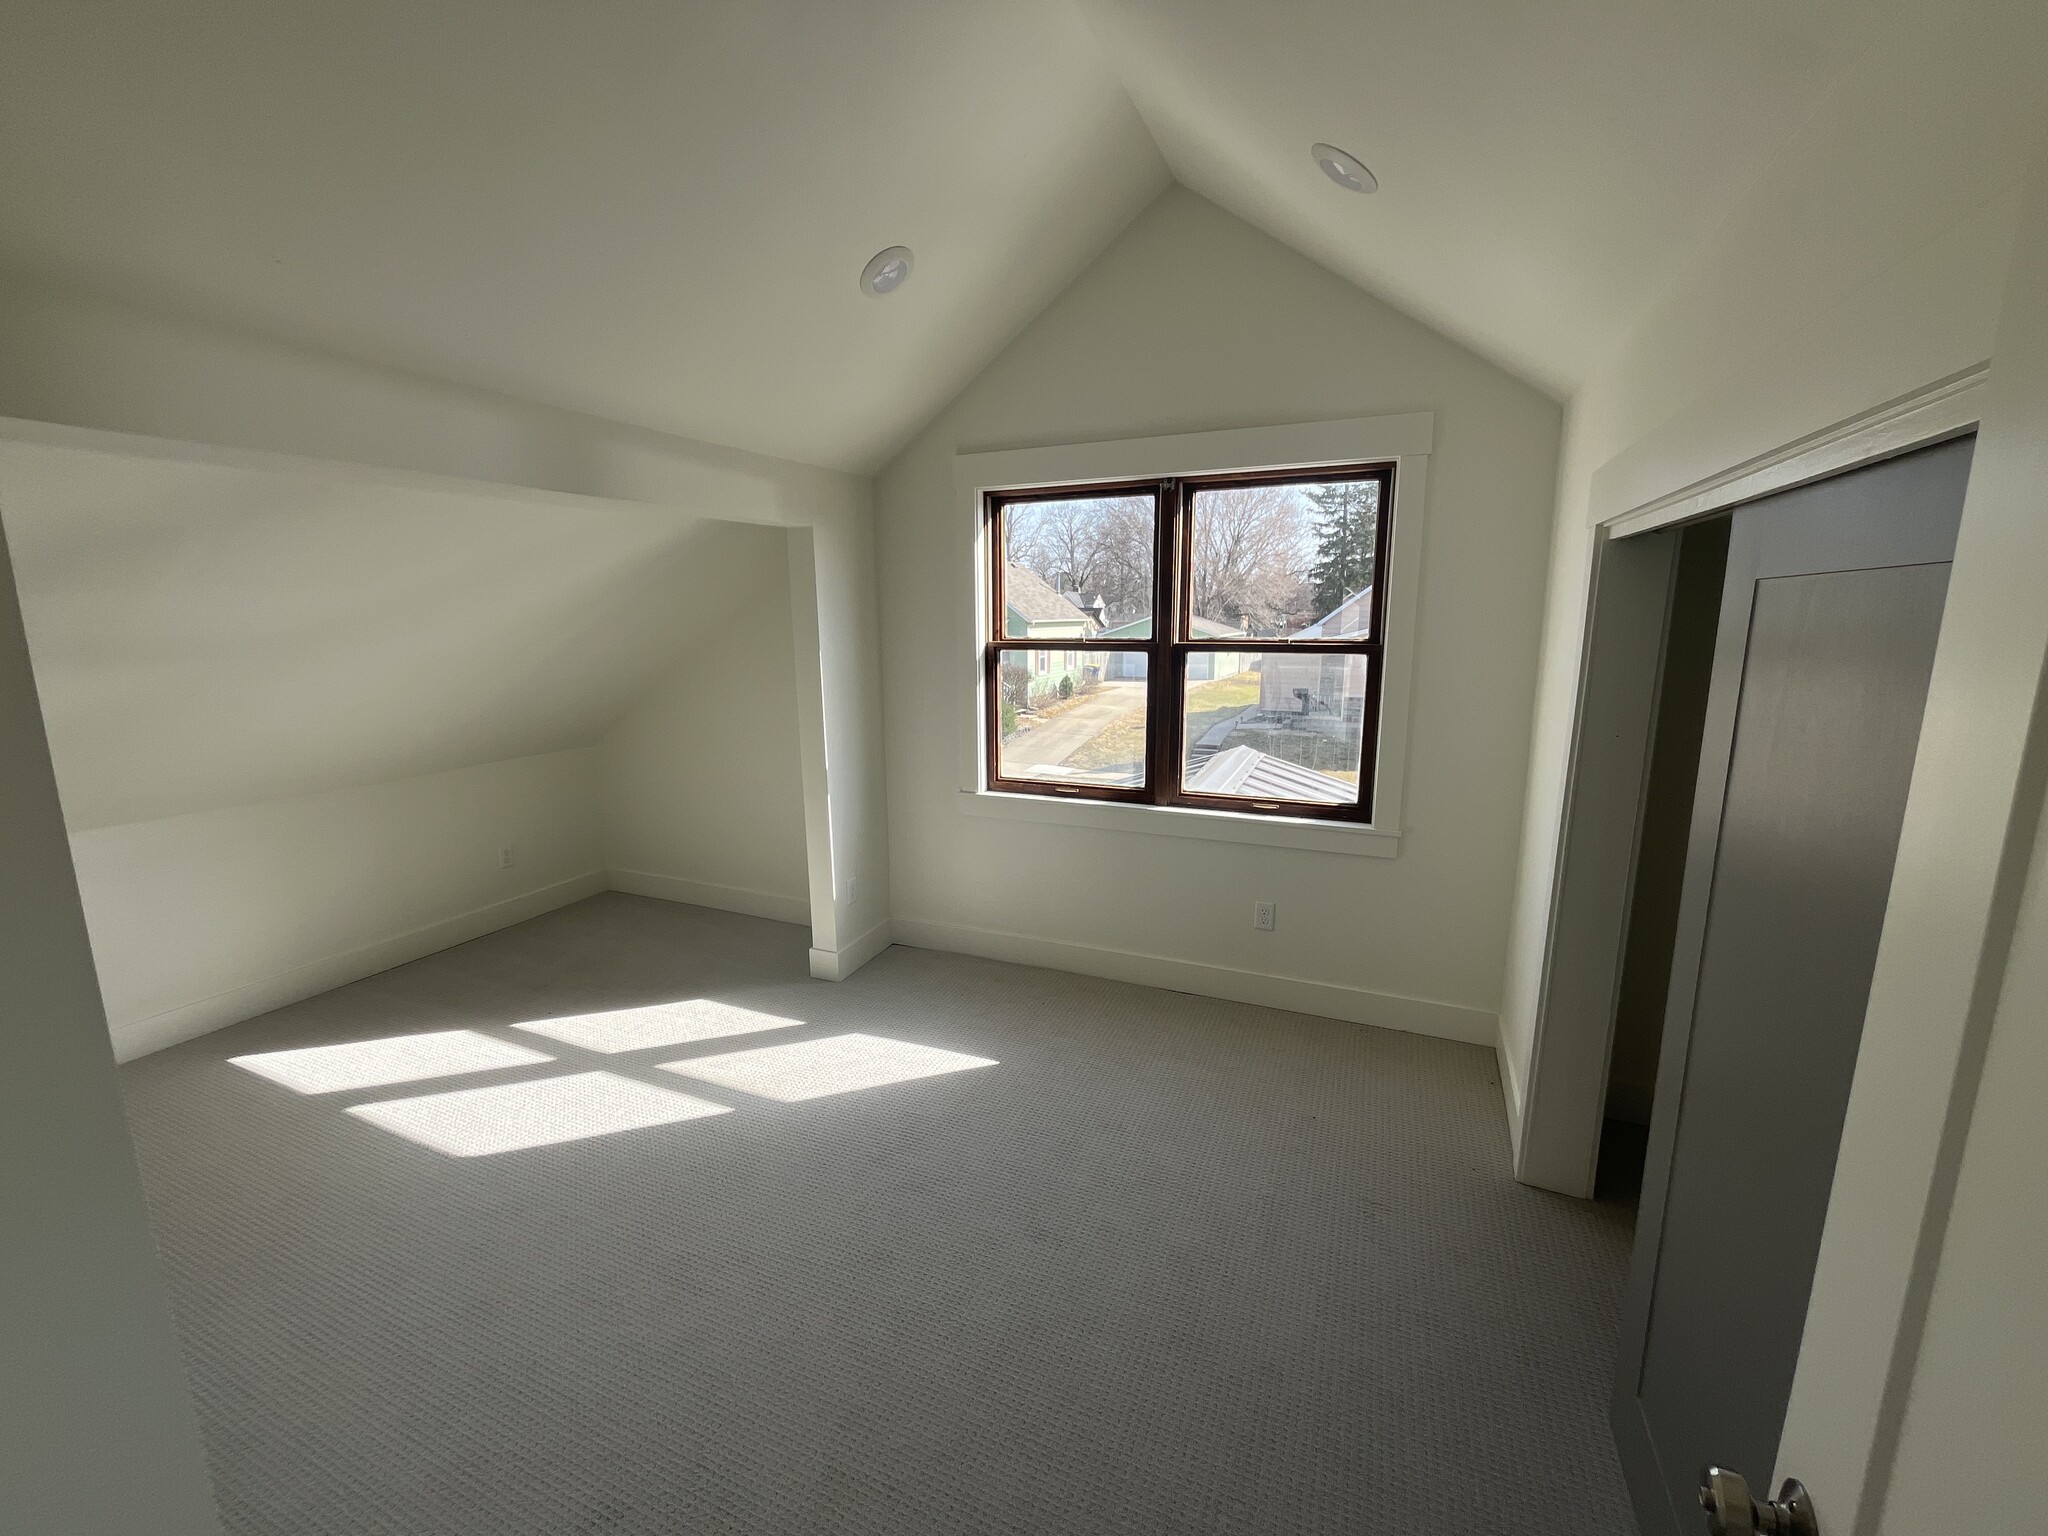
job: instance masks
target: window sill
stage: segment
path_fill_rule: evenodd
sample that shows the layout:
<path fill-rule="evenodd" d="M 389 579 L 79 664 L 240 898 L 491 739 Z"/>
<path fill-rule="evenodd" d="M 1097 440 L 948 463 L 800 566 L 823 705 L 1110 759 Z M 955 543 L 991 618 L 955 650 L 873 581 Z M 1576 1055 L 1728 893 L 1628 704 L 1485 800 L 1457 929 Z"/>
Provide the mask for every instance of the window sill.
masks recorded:
<path fill-rule="evenodd" d="M 1306 819 L 1103 801 L 1085 801 L 964 789 L 959 792 L 961 812 L 968 815 L 1023 822 L 1184 837 L 1347 855 L 1389 858 L 1398 855 L 1400 833 L 1377 827 Z"/>

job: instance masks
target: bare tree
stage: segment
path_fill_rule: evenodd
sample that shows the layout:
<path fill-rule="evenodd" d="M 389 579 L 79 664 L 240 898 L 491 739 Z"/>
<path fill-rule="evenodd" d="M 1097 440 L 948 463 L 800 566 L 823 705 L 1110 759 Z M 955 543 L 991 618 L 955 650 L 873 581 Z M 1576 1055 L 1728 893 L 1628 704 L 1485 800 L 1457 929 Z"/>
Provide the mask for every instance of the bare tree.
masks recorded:
<path fill-rule="evenodd" d="M 1196 614 L 1264 637 L 1289 633 L 1314 619 L 1315 506 L 1297 486 L 1253 486 L 1199 491 L 1192 526 L 1193 609 Z M 1155 511 L 1149 495 L 1014 503 L 1005 511 L 1007 558 L 1036 572 L 1056 589 L 1101 594 L 1110 627 L 1150 616 L 1154 593 Z"/>
<path fill-rule="evenodd" d="M 1104 599 L 1106 619 L 1112 627 L 1150 614 L 1153 588 L 1154 510 L 1149 496 L 1014 503 L 1006 511 L 1007 558 L 1034 571 L 1058 590 L 1099 593 Z"/>
<path fill-rule="evenodd" d="M 1200 491 L 1196 496 L 1191 536 L 1192 594 L 1194 613 L 1263 635 L 1285 634 L 1309 622 L 1312 590 L 1309 574 L 1316 553 L 1309 508 L 1297 488 L 1289 486 L 1254 486 Z"/>
<path fill-rule="evenodd" d="M 1150 502 L 1125 498 L 1109 505 L 1098 524 L 1089 581 L 1081 589 L 1100 592 L 1104 599 L 1106 621 L 1113 627 L 1150 616 L 1154 598 L 1154 572 L 1156 545 L 1155 515 Z"/>

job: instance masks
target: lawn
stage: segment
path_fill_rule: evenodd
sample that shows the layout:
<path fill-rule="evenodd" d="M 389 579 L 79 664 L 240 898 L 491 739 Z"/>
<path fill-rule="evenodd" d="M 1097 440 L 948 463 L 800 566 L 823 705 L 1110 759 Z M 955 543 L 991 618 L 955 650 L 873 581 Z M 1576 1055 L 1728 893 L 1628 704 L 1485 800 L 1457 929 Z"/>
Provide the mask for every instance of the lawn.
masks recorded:
<path fill-rule="evenodd" d="M 1187 740 L 1198 743 L 1204 734 L 1226 718 L 1233 718 L 1260 701 L 1260 675 L 1250 670 L 1222 678 L 1195 684 L 1187 690 L 1186 705 L 1188 718 Z"/>
<path fill-rule="evenodd" d="M 1187 692 L 1188 740 L 1196 741 L 1219 721 L 1234 717 L 1259 702 L 1260 678 L 1256 672 L 1242 672 L 1226 678 L 1194 684 Z M 1141 705 L 1121 715 L 1066 760 L 1069 766 L 1083 769 L 1098 769 L 1144 761 L 1146 712 Z"/>

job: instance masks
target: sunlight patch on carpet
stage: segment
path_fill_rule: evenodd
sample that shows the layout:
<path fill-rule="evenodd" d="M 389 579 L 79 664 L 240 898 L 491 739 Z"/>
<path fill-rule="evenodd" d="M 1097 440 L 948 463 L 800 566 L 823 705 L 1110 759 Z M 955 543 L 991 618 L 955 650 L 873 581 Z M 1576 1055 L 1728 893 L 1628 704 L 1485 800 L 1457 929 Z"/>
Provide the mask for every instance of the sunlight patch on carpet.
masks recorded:
<path fill-rule="evenodd" d="M 912 1043 L 855 1033 L 833 1037 L 697 1058 L 661 1065 L 663 1070 L 783 1102 L 794 1102 L 995 1065 L 994 1060 Z"/>
<path fill-rule="evenodd" d="M 260 1053 L 230 1058 L 235 1065 L 302 1094 L 320 1094 L 406 1083 L 441 1077 L 553 1062 L 554 1056 L 469 1030 L 453 1030 Z"/>
<path fill-rule="evenodd" d="M 476 1157 L 557 1144 L 730 1113 L 730 1107 L 607 1073 L 594 1072 L 514 1084 L 472 1089 L 350 1107 L 348 1113 L 402 1137 L 454 1157 Z"/>
<path fill-rule="evenodd" d="M 697 1042 L 798 1026 L 803 1022 L 709 999 L 689 999 L 645 1006 L 527 1021 L 513 1027 L 594 1052 L 616 1053 Z"/>

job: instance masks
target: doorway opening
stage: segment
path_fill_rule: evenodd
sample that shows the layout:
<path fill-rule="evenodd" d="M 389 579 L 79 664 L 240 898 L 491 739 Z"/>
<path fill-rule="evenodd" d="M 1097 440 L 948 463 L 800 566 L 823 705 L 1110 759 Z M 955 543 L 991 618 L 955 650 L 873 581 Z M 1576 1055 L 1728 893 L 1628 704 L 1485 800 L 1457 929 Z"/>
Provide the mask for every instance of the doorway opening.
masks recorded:
<path fill-rule="evenodd" d="M 1606 1090 L 1594 1190 L 1596 1199 L 1634 1200 L 1641 1188 L 1688 841 L 1726 565 L 1731 518 L 1725 513 L 1666 533 L 1677 542 L 1656 695 L 1654 721 L 1606 1073 Z"/>

